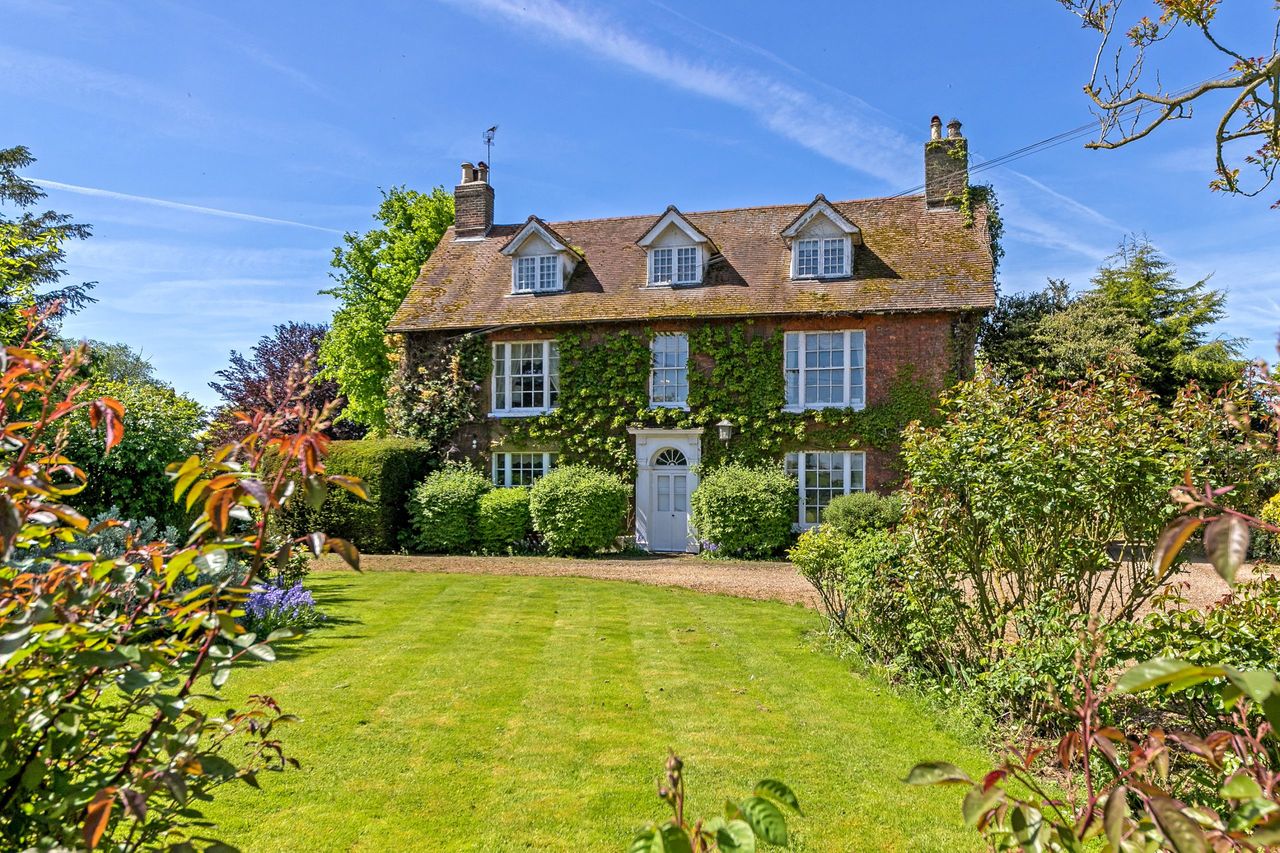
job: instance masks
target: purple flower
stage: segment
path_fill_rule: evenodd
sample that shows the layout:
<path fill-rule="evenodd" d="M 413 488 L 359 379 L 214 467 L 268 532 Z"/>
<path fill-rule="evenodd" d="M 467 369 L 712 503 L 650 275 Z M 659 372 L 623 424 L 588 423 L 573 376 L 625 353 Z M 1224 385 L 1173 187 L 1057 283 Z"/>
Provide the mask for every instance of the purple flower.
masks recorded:
<path fill-rule="evenodd" d="M 259 632 L 268 632 L 280 627 L 309 627 L 323 621 L 325 617 L 317 610 L 313 595 L 299 582 L 288 588 L 270 584 L 254 587 L 244 606 L 246 627 Z"/>

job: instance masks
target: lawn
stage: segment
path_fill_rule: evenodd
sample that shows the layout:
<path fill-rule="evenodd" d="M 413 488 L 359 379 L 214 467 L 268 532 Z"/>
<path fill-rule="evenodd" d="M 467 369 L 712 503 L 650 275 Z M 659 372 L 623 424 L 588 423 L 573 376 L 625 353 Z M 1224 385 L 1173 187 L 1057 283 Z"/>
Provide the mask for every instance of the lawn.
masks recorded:
<path fill-rule="evenodd" d="M 304 722 L 282 730 L 303 770 L 261 776 L 262 792 L 239 784 L 225 788 L 207 814 L 220 825 L 219 836 L 247 852 L 304 850 L 624 850 L 635 827 L 664 814 L 653 791 L 669 746 L 685 757 L 695 813 L 716 811 L 726 796 L 744 796 L 756 778 L 777 777 L 794 786 L 806 813 L 792 822 L 796 851 L 976 849 L 976 836 L 962 828 L 959 789 L 907 788 L 899 781 L 916 760 L 946 758 L 978 771 L 983 753 L 946 733 L 920 705 L 813 648 L 809 634 L 822 623 L 805 608 L 653 587 L 587 579 L 372 573 L 361 576 L 325 572 L 310 581 L 323 608 L 339 621 L 282 653 L 280 661 L 235 674 L 227 688 L 233 702 L 253 692 L 269 692 Z"/>

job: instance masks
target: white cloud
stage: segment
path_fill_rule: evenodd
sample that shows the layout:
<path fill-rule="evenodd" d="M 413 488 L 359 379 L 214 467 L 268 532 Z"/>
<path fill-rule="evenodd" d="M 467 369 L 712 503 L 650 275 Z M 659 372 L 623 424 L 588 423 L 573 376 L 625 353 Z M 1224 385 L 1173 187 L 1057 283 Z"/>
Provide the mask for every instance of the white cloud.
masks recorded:
<path fill-rule="evenodd" d="M 336 234 L 342 234 L 340 230 L 289 220 L 190 204 L 168 200 L 70 184 L 41 178 L 32 178 L 35 182 L 44 187 L 80 194 L 105 198 L 132 203 L 150 205 L 205 215 L 258 223 L 295 227 Z"/>

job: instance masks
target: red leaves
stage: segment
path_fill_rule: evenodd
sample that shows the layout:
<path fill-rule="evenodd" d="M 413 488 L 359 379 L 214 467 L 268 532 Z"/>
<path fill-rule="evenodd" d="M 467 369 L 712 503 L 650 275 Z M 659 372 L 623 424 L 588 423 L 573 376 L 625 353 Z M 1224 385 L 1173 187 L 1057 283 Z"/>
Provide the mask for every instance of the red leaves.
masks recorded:
<path fill-rule="evenodd" d="M 82 830 L 83 837 L 87 847 L 92 850 L 97 847 L 109 823 L 117 789 L 113 787 L 100 789 L 86 809 L 86 814 Z"/>
<path fill-rule="evenodd" d="M 96 429 L 101 423 L 105 429 L 105 449 L 108 454 L 122 440 L 124 433 L 124 406 L 118 401 L 109 397 L 103 397 L 91 402 L 89 406 L 89 416 L 91 426 Z"/>

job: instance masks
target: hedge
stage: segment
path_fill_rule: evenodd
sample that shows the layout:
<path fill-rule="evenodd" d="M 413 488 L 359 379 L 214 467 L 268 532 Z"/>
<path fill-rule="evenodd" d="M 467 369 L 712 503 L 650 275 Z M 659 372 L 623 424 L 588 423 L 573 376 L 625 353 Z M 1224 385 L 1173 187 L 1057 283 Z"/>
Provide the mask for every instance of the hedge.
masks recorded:
<path fill-rule="evenodd" d="M 369 501 L 362 501 L 344 490 L 336 488 L 330 489 L 328 498 L 318 512 L 306 506 L 298 495 L 281 521 L 290 535 L 298 536 L 317 530 L 352 541 L 363 553 L 389 553 L 398 550 L 402 532 L 408 529 L 409 519 L 407 507 L 410 490 L 428 473 L 431 455 L 426 443 L 408 439 L 387 438 L 331 442 L 326 463 L 326 473 L 360 477 L 369 490 Z"/>
<path fill-rule="evenodd" d="M 729 464 L 706 473 L 690 497 L 693 525 L 709 551 L 721 556 L 760 559 L 777 555 L 790 541 L 797 494 L 795 482 L 780 469 L 772 467 L 752 468 L 737 464 Z"/>
<path fill-rule="evenodd" d="M 447 464 L 443 469 L 430 474 L 414 489 L 410 497 L 410 509 L 411 531 L 408 544 L 415 551 L 429 553 L 471 553 L 478 547 L 478 501 L 493 488 L 489 480 L 474 469 L 464 464 Z"/>
<path fill-rule="evenodd" d="M 620 477 L 604 470 L 583 465 L 572 465 L 553 470 L 537 481 L 531 489 L 530 507 L 535 529 L 542 536 L 548 552 L 559 555 L 581 556 L 612 547 L 623 532 L 631 493 L 631 486 Z"/>
<path fill-rule="evenodd" d="M 477 503 L 477 514 L 476 527 L 479 546 L 485 552 L 491 554 L 509 554 L 525 545 L 533 534 L 529 489 L 522 487 L 498 488 L 481 495 Z"/>
<path fill-rule="evenodd" d="M 882 496 L 873 492 L 856 492 L 832 498 L 822 513 L 822 524 L 830 527 L 849 537 L 856 537 L 870 532 L 891 530 L 897 526 L 903 515 L 903 502 L 900 495 Z"/>

